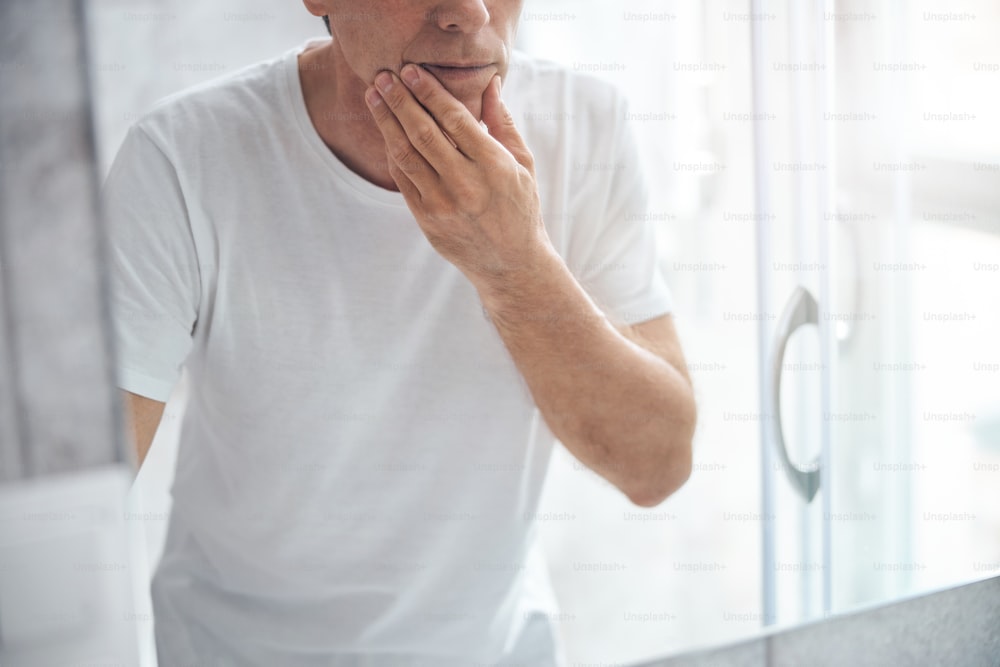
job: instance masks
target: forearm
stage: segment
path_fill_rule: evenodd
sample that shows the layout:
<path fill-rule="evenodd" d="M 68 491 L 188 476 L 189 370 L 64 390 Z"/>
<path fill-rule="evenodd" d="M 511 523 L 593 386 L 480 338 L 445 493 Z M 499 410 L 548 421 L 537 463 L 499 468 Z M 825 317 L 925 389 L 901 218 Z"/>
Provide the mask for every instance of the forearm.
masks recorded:
<path fill-rule="evenodd" d="M 431 245 L 472 280 L 551 430 L 576 456 L 619 487 L 637 504 L 654 504 L 683 483 L 690 471 L 690 443 L 695 407 L 686 379 L 668 362 L 627 339 L 608 322 L 575 280 L 548 241 L 542 215 L 532 153 L 516 128 L 513 115 L 500 98 L 500 77 L 494 77 L 482 95 L 481 118 L 488 132 L 483 132 L 478 119 L 425 70 L 411 64 L 401 69 L 402 80 L 394 72 L 380 72 L 365 98 L 385 141 L 389 172 Z M 410 137 L 421 137 L 416 146 Z"/>
<path fill-rule="evenodd" d="M 690 474 L 695 411 L 691 387 L 687 379 L 670 363 L 626 338 L 596 306 L 554 251 L 547 253 L 533 275 L 478 289 L 483 303 L 553 433 L 580 460 L 621 489 L 634 502 L 641 505 L 654 505 L 681 486 Z"/>

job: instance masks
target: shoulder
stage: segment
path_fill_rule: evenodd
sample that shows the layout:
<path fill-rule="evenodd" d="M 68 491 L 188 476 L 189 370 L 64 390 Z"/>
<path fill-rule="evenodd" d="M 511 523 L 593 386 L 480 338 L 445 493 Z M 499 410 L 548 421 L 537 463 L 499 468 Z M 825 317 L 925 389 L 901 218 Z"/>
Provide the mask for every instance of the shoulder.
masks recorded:
<path fill-rule="evenodd" d="M 588 193 L 575 199 L 597 201 L 608 195 L 621 160 L 627 159 L 632 137 L 629 130 L 627 97 L 622 89 L 593 71 L 591 63 L 561 64 L 514 51 L 509 75 L 510 91 L 504 90 L 504 98 L 525 141 L 536 157 L 536 164 L 546 167 L 539 172 L 540 184 L 550 196 L 559 191 Z"/>
<path fill-rule="evenodd" d="M 213 143 L 252 135 L 253 129 L 276 121 L 278 116 L 287 115 L 284 108 L 288 93 L 286 82 L 289 52 L 280 56 L 248 66 L 170 95 L 158 101 L 134 123 L 133 127 L 142 131 L 162 148 L 171 152 L 188 150 L 203 151 Z"/>
<path fill-rule="evenodd" d="M 594 164 L 601 165 L 613 162 L 623 140 L 628 110 L 627 96 L 617 85 L 580 66 L 567 65 L 536 58 L 515 50 L 508 75 L 510 90 L 504 89 L 504 98 L 522 135 L 538 160 L 552 167 L 551 177 L 575 179 L 572 188 L 604 187 L 606 179 L 591 182 L 589 170 L 577 168 L 581 165 Z"/>
<path fill-rule="evenodd" d="M 594 65 L 590 63 L 563 64 L 531 56 L 523 52 L 515 50 L 512 55 L 508 77 L 512 88 L 511 94 L 523 115 L 522 120 L 538 120 L 548 118 L 575 125 L 587 125 L 598 124 L 605 129 L 609 129 L 613 121 L 623 117 L 627 103 L 624 92 L 616 85 L 600 77 L 594 70 Z M 565 112 L 562 117 L 552 117 L 552 112 Z"/>

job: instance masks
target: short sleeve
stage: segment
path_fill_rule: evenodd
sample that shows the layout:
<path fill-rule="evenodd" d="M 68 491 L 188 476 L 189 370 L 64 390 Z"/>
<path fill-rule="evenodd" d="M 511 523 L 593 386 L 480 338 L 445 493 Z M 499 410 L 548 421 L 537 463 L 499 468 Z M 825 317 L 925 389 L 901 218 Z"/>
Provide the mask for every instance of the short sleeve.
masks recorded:
<path fill-rule="evenodd" d="M 181 368 L 191 348 L 201 293 L 199 266 L 187 208 L 176 171 L 170 161 L 143 129 L 134 125 L 129 131 L 113 163 L 103 188 L 103 196 L 109 253 L 109 272 L 113 323 L 116 335 L 117 383 L 120 388 L 165 403 L 180 376 Z"/>
<path fill-rule="evenodd" d="M 648 211 L 648 189 L 636 140 L 627 121 L 627 103 L 620 96 L 614 119 L 615 134 L 610 160 L 602 165 L 610 180 L 604 206 L 581 211 L 580 218 L 585 225 L 575 233 L 584 234 L 584 243 L 579 246 L 587 249 L 579 270 L 580 283 L 595 302 L 612 320 L 622 324 L 635 324 L 669 313 L 673 310 L 672 294 L 660 269 L 657 230 Z"/>

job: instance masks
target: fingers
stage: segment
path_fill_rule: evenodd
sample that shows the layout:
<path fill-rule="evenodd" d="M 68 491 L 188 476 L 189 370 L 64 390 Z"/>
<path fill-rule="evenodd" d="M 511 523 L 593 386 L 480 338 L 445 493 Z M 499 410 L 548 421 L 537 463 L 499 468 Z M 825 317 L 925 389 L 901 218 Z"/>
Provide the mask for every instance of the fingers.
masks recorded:
<path fill-rule="evenodd" d="M 410 91 L 394 73 L 384 70 L 376 76 L 375 83 L 387 107 L 408 138 L 412 146 L 441 174 L 453 166 L 456 157 L 463 157 L 455 148 L 445 135 L 435 118 L 424 109 Z"/>
<path fill-rule="evenodd" d="M 478 122 L 465 106 L 454 97 L 432 74 L 413 64 L 406 64 L 401 71 L 401 76 L 409 90 L 418 102 L 430 112 L 437 124 L 451 139 L 464 155 L 473 160 L 480 160 L 488 155 L 489 144 L 483 142 L 483 132 Z"/>
<path fill-rule="evenodd" d="M 495 76 L 485 90 L 482 100 L 482 116 L 490 134 L 510 152 L 520 164 L 533 172 L 534 164 L 533 156 L 517 129 L 514 118 L 503 102 L 500 94 L 501 86 L 501 80 L 499 76 Z"/>
<path fill-rule="evenodd" d="M 439 175 L 421 153 L 417 150 L 391 109 L 383 96 L 374 89 L 369 89 L 364 97 L 385 141 L 387 158 L 391 174 L 394 165 L 420 192 L 426 192 L 438 183 Z M 396 88 L 403 88 L 397 84 Z"/>
<path fill-rule="evenodd" d="M 413 208 L 423 202 L 423 197 L 420 191 L 410 178 L 387 154 L 389 172 L 411 210 L 416 210 Z"/>

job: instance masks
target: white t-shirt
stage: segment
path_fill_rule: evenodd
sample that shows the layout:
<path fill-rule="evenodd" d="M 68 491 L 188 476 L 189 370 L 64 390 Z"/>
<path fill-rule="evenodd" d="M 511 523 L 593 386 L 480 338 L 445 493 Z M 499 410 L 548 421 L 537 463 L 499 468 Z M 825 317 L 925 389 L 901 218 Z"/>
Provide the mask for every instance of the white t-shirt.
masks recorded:
<path fill-rule="evenodd" d="M 399 193 L 380 188 L 347 169 L 323 143 L 306 113 L 297 66 L 301 45 L 281 56 L 165 99 L 131 128 L 106 181 L 120 388 L 166 402 L 184 364 L 191 380 L 189 400 L 181 430 L 167 543 L 151 585 L 160 667 L 184 664 L 308 667 L 504 664 L 561 665 L 566 663 L 554 615 L 558 612 L 533 518 L 555 440 L 470 282 L 430 246 Z M 535 158 L 545 222 L 552 243 L 596 303 L 620 322 L 635 323 L 671 312 L 671 295 L 657 265 L 655 230 L 647 221 L 645 187 L 622 96 L 597 78 L 515 54 L 503 94 Z"/>

